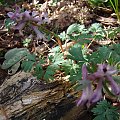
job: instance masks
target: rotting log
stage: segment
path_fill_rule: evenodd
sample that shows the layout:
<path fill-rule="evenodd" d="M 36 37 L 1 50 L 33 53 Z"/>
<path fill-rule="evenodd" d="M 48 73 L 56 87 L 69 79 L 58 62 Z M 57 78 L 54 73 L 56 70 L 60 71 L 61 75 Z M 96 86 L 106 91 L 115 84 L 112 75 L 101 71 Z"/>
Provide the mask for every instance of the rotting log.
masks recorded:
<path fill-rule="evenodd" d="M 60 81 L 55 81 L 51 83 L 46 84 L 39 80 L 38 80 L 30 74 L 29 73 L 19 72 L 10 78 L 5 80 L 3 84 L 0 87 L 0 108 L 1 106 L 0 115 L 0 120 L 80 120 L 80 117 L 78 116 L 83 116 L 83 118 L 84 118 L 86 111 L 84 113 L 85 108 L 78 107 L 77 108 L 75 103 L 76 97 L 68 95 L 69 93 L 68 89 L 68 85 L 64 82 Z M 69 115 L 70 113 L 71 117 Z"/>

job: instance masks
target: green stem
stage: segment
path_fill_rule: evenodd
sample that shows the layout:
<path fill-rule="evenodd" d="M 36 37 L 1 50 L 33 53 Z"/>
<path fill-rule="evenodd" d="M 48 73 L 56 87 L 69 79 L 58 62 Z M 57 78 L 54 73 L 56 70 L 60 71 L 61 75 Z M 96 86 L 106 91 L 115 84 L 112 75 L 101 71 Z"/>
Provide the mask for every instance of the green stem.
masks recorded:
<path fill-rule="evenodd" d="M 43 25 L 39 25 L 33 22 L 31 22 L 32 24 L 38 27 L 39 27 L 40 31 L 42 31 L 55 37 L 57 42 L 60 47 L 62 52 L 64 52 L 64 50 L 62 46 L 62 43 L 59 36 L 53 32 L 52 32 L 44 27 Z"/>
<path fill-rule="evenodd" d="M 120 17 L 118 7 L 118 0 L 115 0 L 115 6 L 112 1 L 113 0 L 110 0 L 110 2 L 117 16 L 118 21 L 120 21 Z"/>
<path fill-rule="evenodd" d="M 108 89 L 108 85 L 107 87 L 106 82 L 103 82 L 103 86 L 106 91 L 110 96 L 115 97 L 117 97 Z"/>

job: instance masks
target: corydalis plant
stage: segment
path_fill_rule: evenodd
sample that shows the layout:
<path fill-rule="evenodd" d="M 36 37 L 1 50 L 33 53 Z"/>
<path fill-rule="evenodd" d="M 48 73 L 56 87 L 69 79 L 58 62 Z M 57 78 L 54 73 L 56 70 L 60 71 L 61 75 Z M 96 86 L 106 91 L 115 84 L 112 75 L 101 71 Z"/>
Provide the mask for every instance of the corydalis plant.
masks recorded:
<path fill-rule="evenodd" d="M 47 10 L 43 10 L 41 13 L 35 10 L 31 11 L 33 10 L 26 10 L 22 12 L 21 8 L 18 6 L 16 6 L 15 12 L 8 12 L 7 14 L 10 18 L 11 19 L 15 22 L 15 26 L 14 24 L 13 29 L 18 30 L 21 35 L 23 35 L 23 32 L 22 31 L 26 25 L 26 24 L 35 32 L 37 36 L 37 40 L 42 39 L 46 40 L 44 35 L 39 31 L 38 27 L 32 24 L 32 22 L 33 22 L 39 25 L 46 23 L 49 23 L 50 22 L 48 16 L 47 12 L 45 11 Z M 44 4 L 46 4 L 45 2 Z"/>
<path fill-rule="evenodd" d="M 120 95 L 120 86 L 116 83 L 112 77 L 112 75 L 116 73 L 118 71 L 116 70 L 112 67 L 107 64 L 99 64 L 98 67 L 97 71 L 91 74 L 88 74 L 87 68 L 85 64 L 82 67 L 82 80 L 85 81 L 89 81 L 88 84 L 83 90 L 81 98 L 78 100 L 77 105 L 82 105 L 86 104 L 88 106 L 92 103 L 94 103 L 102 99 L 103 98 L 102 91 L 103 87 L 104 87 L 103 83 L 106 81 L 110 84 L 111 88 L 111 92 L 115 95 L 117 96 Z M 92 87 L 92 83 L 97 83 L 97 85 L 96 89 L 93 90 Z"/>
<path fill-rule="evenodd" d="M 94 113 L 95 117 L 93 120 L 102 120 L 100 119 L 105 120 L 119 120 L 120 115 L 117 107 L 112 105 L 112 104 L 108 102 L 105 100 L 98 102 L 96 106 L 97 107 L 94 107 L 91 111 Z"/>

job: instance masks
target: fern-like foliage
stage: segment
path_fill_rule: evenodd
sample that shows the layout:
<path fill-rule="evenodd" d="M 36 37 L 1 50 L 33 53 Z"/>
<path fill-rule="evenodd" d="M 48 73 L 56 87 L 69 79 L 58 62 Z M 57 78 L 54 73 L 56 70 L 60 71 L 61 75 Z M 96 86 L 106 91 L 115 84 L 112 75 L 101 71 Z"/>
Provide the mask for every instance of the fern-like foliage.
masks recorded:
<path fill-rule="evenodd" d="M 98 102 L 95 108 L 94 107 L 91 111 L 94 113 L 95 117 L 93 120 L 119 120 L 119 117 L 120 115 L 117 110 L 118 110 L 117 107 L 112 106 L 110 103 L 111 102 L 108 102 L 105 100 Z"/>
<path fill-rule="evenodd" d="M 119 50 L 120 48 L 120 44 L 117 44 L 99 47 L 97 51 L 91 53 L 90 54 L 88 49 L 85 45 L 85 43 L 90 43 L 92 39 L 95 40 L 113 39 L 114 40 L 117 35 L 120 31 L 119 27 L 114 29 L 104 30 L 101 25 L 101 24 L 96 23 L 92 24 L 89 28 L 87 28 L 83 25 L 81 25 L 76 23 L 71 25 L 70 25 L 67 30 L 60 34 L 59 36 L 63 41 L 66 40 L 66 41 L 73 40 L 78 42 L 75 45 L 71 46 L 66 57 L 66 59 L 64 59 L 64 54 L 60 52 L 59 46 L 52 48 L 50 52 L 49 50 L 48 58 L 50 62 L 46 68 L 43 68 L 44 64 L 46 64 L 46 62 L 43 58 L 39 58 L 28 51 L 27 48 L 15 48 L 11 50 L 8 51 L 5 55 L 5 60 L 2 65 L 2 69 L 10 69 L 12 72 L 12 74 L 16 73 L 19 67 L 21 67 L 24 71 L 28 72 L 32 71 L 32 74 L 34 71 L 34 75 L 41 79 L 48 80 L 53 80 L 57 70 L 64 72 L 67 77 L 68 75 L 69 80 L 74 83 L 78 82 L 78 80 L 81 80 L 81 69 L 83 64 L 87 62 L 87 66 L 90 73 L 92 73 L 96 71 L 96 65 L 99 64 L 103 63 L 107 61 L 107 63 L 120 69 L 120 65 L 119 62 L 120 58 L 120 54 Z"/>

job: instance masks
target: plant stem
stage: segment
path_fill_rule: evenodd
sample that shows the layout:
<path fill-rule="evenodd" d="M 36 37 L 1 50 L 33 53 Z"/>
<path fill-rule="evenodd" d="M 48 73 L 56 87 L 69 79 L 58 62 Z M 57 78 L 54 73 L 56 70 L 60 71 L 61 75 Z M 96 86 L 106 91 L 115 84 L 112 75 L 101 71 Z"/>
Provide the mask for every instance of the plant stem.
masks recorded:
<path fill-rule="evenodd" d="M 62 52 L 64 52 L 64 50 L 62 46 L 62 43 L 58 35 L 53 32 L 52 32 L 44 27 L 44 26 L 36 24 L 37 23 L 31 22 L 33 25 L 38 27 L 42 30 L 40 31 L 43 31 L 48 34 L 50 34 L 55 37 L 56 40 L 61 49 Z"/>
<path fill-rule="evenodd" d="M 110 96 L 115 97 L 117 97 L 108 89 L 108 85 L 107 87 L 106 82 L 103 82 L 103 86 L 106 91 Z"/>
<path fill-rule="evenodd" d="M 118 7 L 118 0 L 115 0 L 115 6 L 112 1 L 113 0 L 110 0 L 110 2 L 116 14 L 118 21 L 120 21 L 120 17 Z"/>

